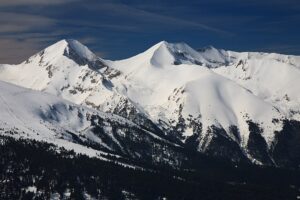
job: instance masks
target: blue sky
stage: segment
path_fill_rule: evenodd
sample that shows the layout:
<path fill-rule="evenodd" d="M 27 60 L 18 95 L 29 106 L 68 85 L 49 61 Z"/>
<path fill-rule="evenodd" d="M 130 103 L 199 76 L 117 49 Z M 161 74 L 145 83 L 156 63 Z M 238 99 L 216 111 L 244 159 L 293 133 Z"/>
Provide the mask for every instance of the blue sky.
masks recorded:
<path fill-rule="evenodd" d="M 17 63 L 47 46 L 63 38 L 71 38 L 79 40 L 100 56 L 109 59 L 120 59 L 129 57 L 143 51 L 161 40 L 165 40 L 169 42 L 186 42 L 195 49 L 210 45 L 220 48 L 241 51 L 255 51 L 276 52 L 288 54 L 300 55 L 300 2 L 296 0 L 194 0 L 187 1 L 167 0 L 138 1 L 134 0 L 23 0 L 1 0 L 0 7 L 0 63 Z"/>

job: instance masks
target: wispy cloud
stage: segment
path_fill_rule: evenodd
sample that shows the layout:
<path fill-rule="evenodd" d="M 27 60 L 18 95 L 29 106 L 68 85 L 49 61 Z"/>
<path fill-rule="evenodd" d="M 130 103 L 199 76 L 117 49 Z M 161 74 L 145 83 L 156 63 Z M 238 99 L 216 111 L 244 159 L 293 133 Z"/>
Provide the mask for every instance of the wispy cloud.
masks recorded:
<path fill-rule="evenodd" d="M 107 30 L 116 31 L 135 32 L 139 32 L 144 31 L 139 28 L 139 27 L 135 25 L 131 25 L 125 24 L 121 22 L 109 22 L 111 23 L 99 21 L 95 22 L 96 21 L 90 21 L 84 20 L 78 19 L 80 20 L 65 20 L 64 19 L 63 24 L 71 27 L 74 29 L 79 29 L 77 28 L 83 29 L 81 28 L 90 29 L 96 29 Z"/>
<path fill-rule="evenodd" d="M 0 39 L 0 63 L 12 64 L 16 64 L 22 62 L 24 58 L 26 58 L 38 52 L 41 47 L 36 39 L 31 39 L 20 41 L 19 41 L 15 39 Z"/>
<path fill-rule="evenodd" d="M 178 17 L 164 15 L 153 12 L 148 11 L 119 3 L 103 3 L 100 5 L 89 4 L 83 5 L 91 10 L 95 10 L 99 12 L 104 12 L 109 15 L 113 17 L 120 16 L 125 19 L 129 19 L 132 21 L 144 23 L 145 25 L 149 24 L 150 25 L 152 24 L 151 28 L 153 28 L 153 24 L 162 29 L 169 28 L 182 28 L 186 27 L 208 31 L 215 33 L 222 34 L 232 35 L 232 33 L 226 30 L 224 30 L 202 23 L 196 21 L 188 20 Z M 148 27 L 144 26 L 146 29 Z"/>
<path fill-rule="evenodd" d="M 9 6 L 22 6 L 39 5 L 52 5 L 63 4 L 75 1 L 79 1 L 77 0 L 1 0 L 1 2 L 0 7 Z"/>
<path fill-rule="evenodd" d="M 134 49 L 142 50 L 155 41 L 165 39 L 174 41 L 183 40 L 190 42 L 196 41 L 194 45 L 206 45 L 211 43 L 224 48 L 230 48 L 234 45 L 238 46 L 245 45 L 258 47 L 263 39 L 274 40 L 278 43 L 292 44 L 292 37 L 296 38 L 299 32 L 299 15 L 294 11 L 300 7 L 297 0 L 262 0 L 220 0 L 200 1 L 192 0 L 188 2 L 168 0 L 163 1 L 115 0 L 0 0 L 0 63 L 6 62 L 15 63 L 23 60 L 33 53 L 62 38 L 73 38 L 79 40 L 104 56 L 115 54 L 122 57 L 132 55 Z M 131 52 L 126 53 L 120 48 L 120 44 L 127 45 Z M 286 14 L 278 18 L 277 14 L 283 10 Z M 295 50 L 294 46 L 285 51 Z M 285 34 L 284 40 L 280 38 Z M 292 26 L 293 30 L 289 31 Z M 194 39 L 190 39 L 192 35 Z"/>
<path fill-rule="evenodd" d="M 20 62 L 27 57 L 38 51 L 42 47 L 44 42 L 52 37 L 53 37 L 51 27 L 55 26 L 56 20 L 43 16 L 39 15 L 19 13 L 13 12 L 0 12 L 0 63 L 16 63 Z"/>
<path fill-rule="evenodd" d="M 26 31 L 30 31 L 35 29 L 39 29 L 47 27 L 54 25 L 56 21 L 53 19 L 39 15 L 26 14 L 10 12 L 0 12 L 0 22 L 1 26 L 0 29 L 0 33 L 20 33 Z"/>

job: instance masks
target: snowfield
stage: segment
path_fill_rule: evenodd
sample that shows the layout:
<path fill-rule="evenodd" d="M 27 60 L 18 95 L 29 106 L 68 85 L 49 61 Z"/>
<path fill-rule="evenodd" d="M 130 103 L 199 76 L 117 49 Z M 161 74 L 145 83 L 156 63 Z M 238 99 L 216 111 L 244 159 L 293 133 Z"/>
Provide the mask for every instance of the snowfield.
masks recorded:
<path fill-rule="evenodd" d="M 155 45 L 144 52 L 125 60 L 111 61 L 99 58 L 86 47 L 75 40 L 62 40 L 31 57 L 23 63 L 16 65 L 0 65 L 0 80 L 37 91 L 27 90 L 1 82 L 0 86 L 1 94 L 1 122 L 3 127 L 8 128 L 16 127 L 35 138 L 51 141 L 70 141 L 67 136 L 60 136 L 66 130 L 76 133 L 84 132 L 87 139 L 102 145 L 105 149 L 114 150 L 111 146 L 102 141 L 94 132 L 89 132 L 92 122 L 81 117 L 91 113 L 123 123 L 127 123 L 140 128 L 146 126 L 152 136 L 164 140 L 155 133 L 159 130 L 164 133 L 165 137 L 175 139 L 174 145 L 183 145 L 192 143 L 198 151 L 206 153 L 210 152 L 226 141 L 237 146 L 244 155 L 254 162 L 263 164 L 265 162 L 261 155 L 263 154 L 272 160 L 272 151 L 278 142 L 278 133 L 284 131 L 286 121 L 300 121 L 300 57 L 287 55 L 249 52 L 242 53 L 217 49 L 210 47 L 196 51 L 185 43 L 173 44 L 163 41 Z M 125 151 L 123 145 L 110 133 L 113 143 Z M 109 134 L 113 128 L 109 126 L 103 131 Z M 229 145 L 225 145 L 228 152 L 233 151 Z M 71 148 L 85 148 L 77 144 Z M 252 148 L 260 148 L 259 153 Z M 120 117 L 104 113 L 112 113 Z M 125 134 L 119 130 L 119 134 Z M 220 138 L 223 142 L 218 143 Z M 85 149 L 79 151 L 90 151 Z"/>
<path fill-rule="evenodd" d="M 67 129 L 69 131 L 80 132 L 91 126 L 90 123 L 77 116 L 78 112 L 85 114 L 89 112 L 94 113 L 96 112 L 83 107 L 78 108 L 73 104 L 49 94 L 39 92 L 26 89 L 9 84 L 1 81 L 0 86 L 1 93 L 0 98 L 1 105 L 0 110 L 1 114 L 0 116 L 1 134 L 10 135 L 16 138 L 26 138 L 53 143 L 68 150 L 74 150 L 78 153 L 86 154 L 92 157 L 96 157 L 101 158 L 101 154 L 106 154 L 106 153 L 99 151 L 74 143 L 68 134 L 64 134 Z M 109 116 L 103 112 L 103 116 L 114 118 L 113 116 Z M 123 120 L 116 117 L 115 120 L 121 121 Z M 97 114 L 102 115 L 98 111 Z"/>

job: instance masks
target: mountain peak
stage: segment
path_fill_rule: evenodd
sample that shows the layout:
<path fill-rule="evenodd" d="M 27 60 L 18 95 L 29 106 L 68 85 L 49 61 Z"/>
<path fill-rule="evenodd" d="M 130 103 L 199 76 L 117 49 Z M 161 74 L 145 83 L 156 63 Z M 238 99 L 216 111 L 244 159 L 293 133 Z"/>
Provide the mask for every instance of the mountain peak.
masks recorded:
<path fill-rule="evenodd" d="M 93 61 L 97 59 L 97 56 L 87 47 L 78 41 L 73 39 L 62 39 L 44 50 L 50 52 L 54 51 L 59 52 L 68 57 L 70 56 L 74 56 L 84 58 L 90 61 Z"/>
<path fill-rule="evenodd" d="M 78 64 L 79 66 L 86 65 L 93 69 L 99 69 L 105 66 L 106 66 L 106 62 L 100 58 L 95 55 L 90 49 L 78 41 L 73 39 L 62 39 L 41 51 L 24 62 L 25 64 L 34 63 L 41 65 L 47 64 L 48 65 L 52 65 L 57 62 L 61 63 L 66 61 L 66 59 L 70 60 Z"/>
<path fill-rule="evenodd" d="M 187 50 L 192 50 L 192 48 L 187 44 L 183 42 L 173 43 L 168 42 L 163 40 L 156 44 L 151 47 L 150 49 L 167 48 L 168 48 L 169 51 L 171 51 L 175 49 L 179 51 L 183 51 L 189 49 Z"/>
<path fill-rule="evenodd" d="M 199 53 L 187 44 L 182 42 L 180 43 L 169 43 L 165 41 L 162 41 L 150 48 L 150 49 L 154 50 L 153 54 L 152 59 L 155 63 L 166 64 L 172 64 L 177 65 L 190 63 L 188 64 L 202 64 L 201 60 L 199 57 Z"/>
<path fill-rule="evenodd" d="M 159 45 L 159 46 L 164 45 L 168 45 L 169 43 L 167 41 L 163 40 L 161 41 L 154 45 L 154 46 Z"/>
<path fill-rule="evenodd" d="M 151 47 L 145 51 L 133 57 L 124 60 L 118 61 L 118 64 L 125 65 L 131 65 L 131 63 L 135 63 L 137 65 L 144 65 L 149 63 L 153 66 L 157 66 L 157 67 L 169 65 L 193 64 L 197 65 L 201 65 L 205 62 L 199 53 L 187 44 L 182 42 L 180 43 L 170 43 L 163 40 L 156 44 Z"/>
<path fill-rule="evenodd" d="M 138 63 L 139 63 L 139 61 L 145 62 L 143 61 L 148 60 L 152 65 L 156 66 L 173 65 L 177 65 L 186 63 L 190 63 L 194 64 L 197 62 L 193 62 L 198 59 L 196 59 L 198 52 L 185 43 L 170 43 L 166 41 L 163 40 L 156 44 L 151 47 L 142 53 L 138 55 L 128 59 L 126 60 L 131 60 Z"/>

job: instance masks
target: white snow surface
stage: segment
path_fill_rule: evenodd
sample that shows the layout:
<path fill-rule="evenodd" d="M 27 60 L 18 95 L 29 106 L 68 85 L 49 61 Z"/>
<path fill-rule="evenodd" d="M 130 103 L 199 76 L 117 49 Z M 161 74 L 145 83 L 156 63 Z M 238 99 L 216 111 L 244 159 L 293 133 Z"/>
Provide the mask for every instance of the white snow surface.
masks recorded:
<path fill-rule="evenodd" d="M 77 153 L 84 154 L 92 157 L 96 157 L 103 160 L 108 160 L 101 155 L 107 155 L 107 153 L 77 144 L 66 134 L 67 130 L 76 134 L 86 134 L 86 137 L 89 137 L 88 130 L 91 126 L 91 121 L 86 120 L 85 116 L 93 114 L 105 118 L 110 118 L 111 120 L 120 124 L 130 124 L 135 127 L 134 124 L 127 120 L 118 116 L 94 110 L 83 106 L 79 106 L 75 104 L 49 94 L 20 87 L 0 81 L 0 128 L 0 134 L 7 135 L 17 138 L 33 139 L 54 144 L 59 147 L 63 147 L 68 150 L 73 150 Z M 94 141 L 100 143 L 103 141 Z M 105 146 L 104 142 L 102 145 Z"/>
<path fill-rule="evenodd" d="M 127 87 L 125 95 L 141 106 L 152 118 L 155 121 L 162 120 L 169 121 L 178 119 L 178 108 L 182 106 L 182 115 L 187 119 L 189 115 L 195 117 L 201 116 L 201 121 L 204 126 L 204 130 L 211 125 L 216 125 L 224 128 L 227 132 L 230 126 L 234 125 L 239 128 L 242 140 L 242 145 L 246 145 L 249 133 L 247 120 L 252 120 L 260 125 L 264 129 L 263 136 L 270 145 L 274 138 L 274 131 L 281 129 L 281 124 L 273 124 L 271 119 L 280 119 L 286 117 L 287 113 L 282 113 L 277 110 L 278 105 L 258 95 L 255 89 L 260 90 L 263 89 L 256 83 L 253 84 L 254 89 L 224 75 L 225 73 L 219 71 L 222 69 L 227 70 L 229 66 L 222 66 L 229 63 L 236 62 L 237 58 L 233 61 L 229 54 L 241 55 L 238 53 L 226 52 L 223 50 L 217 50 L 212 47 L 203 52 L 197 52 L 189 47 L 185 44 L 169 44 L 165 42 L 161 42 L 143 53 L 128 59 L 114 62 L 111 66 L 123 73 L 127 77 L 119 81 Z M 189 53 L 189 57 L 202 62 L 202 64 L 187 61 L 174 65 L 174 60 L 177 59 L 172 52 L 182 52 Z M 187 130 L 185 133 L 186 136 L 193 134 Z M 299 104 L 297 101 L 295 104 L 299 110 Z M 264 68 L 270 68 L 267 64 Z M 290 76 L 295 77 L 295 73 Z M 294 70 L 300 71 L 294 67 Z M 299 96 L 295 99 L 299 100 Z M 287 67 L 283 65 L 282 68 Z"/>
<path fill-rule="evenodd" d="M 282 123 L 272 123 L 272 119 L 291 119 L 300 120 L 300 56 L 295 56 L 267 53 L 245 52 L 241 53 L 217 49 L 210 47 L 197 51 L 184 43 L 173 44 L 163 41 L 155 45 L 144 52 L 128 59 L 115 61 L 109 61 L 98 58 L 86 47 L 74 40 L 62 40 L 29 59 L 29 60 L 18 65 L 0 65 L 0 80 L 16 84 L 20 86 L 53 94 L 75 103 L 91 106 L 105 112 L 109 112 L 124 99 L 128 100 L 141 112 L 155 122 L 164 121 L 167 125 L 172 126 L 178 122 L 180 114 L 185 119 L 191 117 L 203 123 L 203 134 L 207 134 L 207 129 L 212 125 L 224 128 L 230 137 L 234 139 L 229 133 L 229 128 L 233 125 L 238 127 L 242 139 L 241 146 L 246 146 L 249 134 L 247 119 L 259 124 L 263 131 L 262 135 L 270 146 L 274 138 L 274 132 L 282 129 Z M 80 66 L 73 60 L 63 55 L 69 48 L 73 49 L 78 55 L 91 61 L 100 60 L 111 70 L 120 73 L 112 78 L 108 78 L 104 74 L 104 69 L 95 70 L 86 65 Z M 33 111 L 30 105 L 19 104 L 29 108 L 18 111 L 27 120 L 26 113 Z M 187 128 L 182 134 L 186 137 L 196 134 L 191 129 Z M 39 124 L 35 125 L 44 130 L 45 135 L 54 135 Z M 63 124 L 68 113 L 63 113 L 61 120 Z M 42 95 L 36 98 L 37 102 L 41 98 L 50 101 Z M 13 108 L 13 101 L 7 100 L 9 106 Z M 27 96 L 28 100 L 33 98 L 34 93 Z M 19 119 L 11 124 L 22 123 Z M 104 83 L 107 78 L 111 86 Z M 1 87 L 1 92 L 5 91 L 5 87 Z M 10 115 L 7 111 L 5 115 Z"/>

